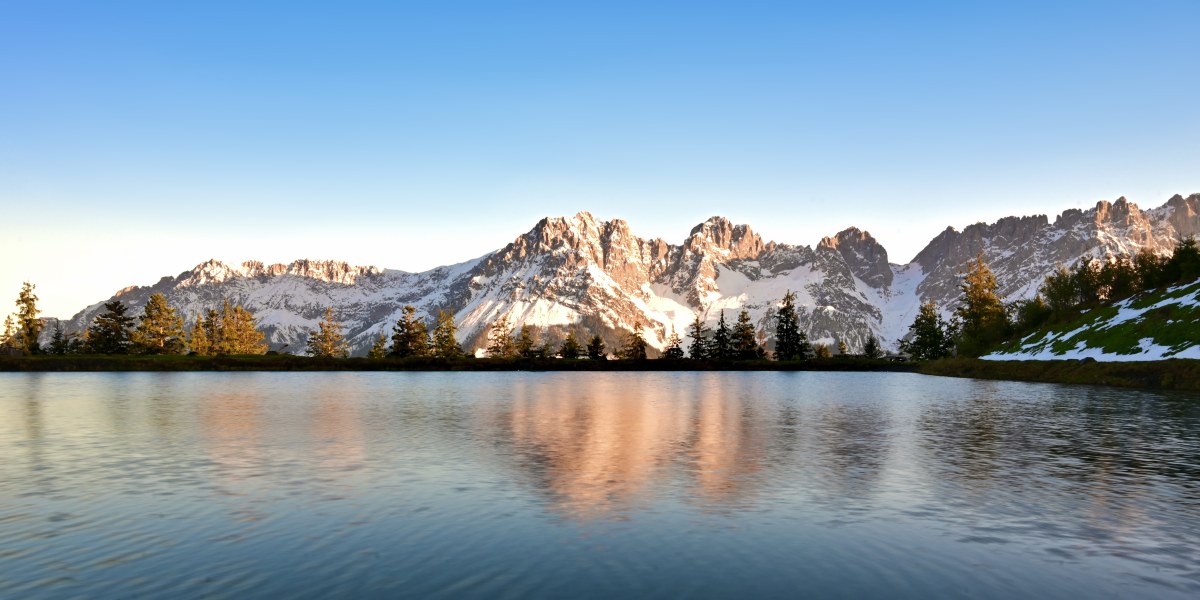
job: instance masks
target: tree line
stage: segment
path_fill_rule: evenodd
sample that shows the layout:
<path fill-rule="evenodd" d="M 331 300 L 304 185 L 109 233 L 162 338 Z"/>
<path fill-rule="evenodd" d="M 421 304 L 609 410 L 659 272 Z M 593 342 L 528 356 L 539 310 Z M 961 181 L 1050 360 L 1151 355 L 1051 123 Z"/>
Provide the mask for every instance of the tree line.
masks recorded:
<path fill-rule="evenodd" d="M 46 348 L 38 344 L 43 328 L 33 284 L 25 283 L 17 299 L 18 312 L 7 319 L 0 347 L 26 354 L 63 354 L 216 355 L 266 354 L 269 348 L 252 312 L 225 299 L 220 309 L 211 309 L 199 315 L 191 328 L 185 328 L 184 320 L 161 293 L 152 294 L 138 317 L 130 316 L 128 306 L 118 299 L 104 304 L 104 309 L 81 334 L 63 331 L 59 322 Z M 766 360 L 793 361 L 830 357 L 829 347 L 810 343 L 800 327 L 793 292 L 784 295 L 775 314 L 775 349 L 770 353 L 760 341 L 748 310 L 742 308 L 731 326 L 721 310 L 715 328 L 709 327 L 698 313 L 687 331 L 690 342 L 685 350 L 683 340 L 673 328 L 660 358 L 670 360 Z M 611 353 L 600 335 L 577 335 L 576 329 L 569 331 L 561 342 L 535 341 L 533 329 L 527 324 L 514 331 L 506 315 L 489 325 L 485 353 L 492 359 L 539 358 L 644 360 L 649 358 L 643 323 L 638 322 Z M 413 305 L 405 305 L 389 336 L 381 332 L 366 355 L 370 358 L 427 358 L 447 360 L 467 357 L 456 339 L 458 329 L 451 312 L 439 310 L 432 331 Z M 330 306 L 305 344 L 305 353 L 313 357 L 348 358 L 349 344 Z M 875 359 L 882 354 L 877 338 L 868 336 L 864 355 Z M 838 352 L 848 354 L 844 342 Z"/>
<path fill-rule="evenodd" d="M 959 306 L 949 320 L 942 317 L 934 301 L 923 303 L 906 339 L 900 341 L 901 349 L 920 361 L 953 356 L 981 356 L 1010 340 L 1022 338 L 1042 327 L 1072 320 L 1083 311 L 1122 300 L 1139 293 L 1200 280 L 1200 246 L 1194 238 L 1188 237 L 1180 241 L 1169 257 L 1143 252 L 1131 257 L 1082 258 L 1072 267 L 1061 266 L 1045 279 L 1034 297 L 1005 304 L 997 294 L 998 284 L 982 253 L 968 263 L 960 289 Z"/>

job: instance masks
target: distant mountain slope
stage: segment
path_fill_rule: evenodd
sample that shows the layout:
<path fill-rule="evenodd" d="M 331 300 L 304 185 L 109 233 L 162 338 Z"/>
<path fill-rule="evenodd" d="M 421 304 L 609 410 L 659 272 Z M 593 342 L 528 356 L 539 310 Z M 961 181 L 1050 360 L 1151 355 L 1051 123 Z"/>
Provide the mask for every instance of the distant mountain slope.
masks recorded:
<path fill-rule="evenodd" d="M 984 358 L 988 360 L 1054 360 L 1091 358 L 1101 361 L 1140 361 L 1182 358 L 1200 359 L 1200 280 L 1189 284 L 1144 294 L 1121 301 L 1111 306 L 1089 311 L 1073 322 L 1038 331 Z"/>
<path fill-rule="evenodd" d="M 302 260 L 284 266 L 250 262 L 235 267 L 212 260 L 150 286 L 124 288 L 116 296 L 138 312 L 152 293 L 161 292 L 190 321 L 227 298 L 254 311 L 273 349 L 298 352 L 328 306 L 345 326 L 355 354 L 363 354 L 378 333 L 388 333 L 404 305 L 413 304 L 430 320 L 441 310 L 453 311 L 460 326 L 459 338 L 469 350 L 483 347 L 488 324 L 504 315 L 515 325 L 530 324 L 557 333 L 574 326 L 604 335 L 611 346 L 638 322 L 645 324 L 649 345 L 661 349 L 673 329 L 682 336 L 697 313 L 712 325 L 723 309 L 731 322 L 742 307 L 749 309 L 763 342 L 772 343 L 774 307 L 788 289 L 796 293 L 802 326 L 813 341 L 830 344 L 842 339 L 855 352 L 874 334 L 890 347 L 904 333 L 922 300 L 932 299 L 948 312 L 957 300 L 961 269 L 968 259 L 983 251 L 1009 299 L 1030 296 L 1048 273 L 1083 256 L 1171 251 L 1177 238 L 1200 231 L 1200 193 L 1187 198 L 1176 196 L 1155 210 L 1143 211 L 1123 198 L 1085 211 L 1067 210 L 1052 223 L 1044 216 L 1015 217 L 943 231 L 909 265 L 890 264 L 886 250 L 868 233 L 852 227 L 821 240 L 815 248 L 765 241 L 749 227 L 716 216 L 696 226 L 680 244 L 638 237 L 624 220 L 600 221 L 585 211 L 570 217 L 547 218 L 503 248 L 473 260 L 420 273 L 351 266 L 343 262 Z M 82 331 L 103 307 L 100 301 L 76 314 L 65 327 Z"/>

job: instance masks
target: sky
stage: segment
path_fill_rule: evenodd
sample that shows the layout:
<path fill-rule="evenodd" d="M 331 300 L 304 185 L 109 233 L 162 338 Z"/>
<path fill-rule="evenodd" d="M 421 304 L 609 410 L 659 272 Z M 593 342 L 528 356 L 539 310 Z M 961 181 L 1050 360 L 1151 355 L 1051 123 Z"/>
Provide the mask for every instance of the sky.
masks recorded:
<path fill-rule="evenodd" d="M 715 214 L 749 224 L 767 240 L 810 245 L 851 225 L 869 231 L 888 249 L 891 262 L 906 263 L 940 230 L 1012 215 L 1056 213 L 1126 196 L 1146 209 L 1200 190 L 1200 52 L 1194 40 L 1200 2 L 829 2 L 426 2 L 62 1 L 0 0 L 0 302 L 31 280 L 46 316 L 66 317 L 128 285 L 148 285 L 212 258 L 233 262 L 324 258 L 412 271 L 469 260 L 507 244 L 543 217 L 588 211 L 602 219 L 627 219 L 635 234 L 680 243 L 694 225 Z"/>

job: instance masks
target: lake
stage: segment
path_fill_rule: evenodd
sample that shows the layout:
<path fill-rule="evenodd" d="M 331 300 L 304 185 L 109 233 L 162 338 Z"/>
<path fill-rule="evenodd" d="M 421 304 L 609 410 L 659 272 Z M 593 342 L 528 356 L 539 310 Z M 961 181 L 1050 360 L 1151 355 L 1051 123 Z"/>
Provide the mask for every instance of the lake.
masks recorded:
<path fill-rule="evenodd" d="M 1200 396 L 1100 388 L 951 379 L 900 373 L 359 373 L 0 373 L 0 596 L 17 598 L 106 597 L 647 597 L 927 597 L 1194 598 L 1200 595 Z"/>

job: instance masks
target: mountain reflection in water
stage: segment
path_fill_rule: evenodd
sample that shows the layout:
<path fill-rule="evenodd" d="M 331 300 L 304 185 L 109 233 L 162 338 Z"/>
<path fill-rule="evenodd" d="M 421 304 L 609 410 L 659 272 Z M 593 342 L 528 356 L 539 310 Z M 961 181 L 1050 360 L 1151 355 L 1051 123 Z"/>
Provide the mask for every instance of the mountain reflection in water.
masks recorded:
<path fill-rule="evenodd" d="M 1190 596 L 1200 593 L 1200 406 L 1197 397 L 1084 387 L 953 380 L 905 374 L 747 373 L 157 373 L 153 374 L 2 374 L 0 380 L 0 588 L 15 596 L 232 594 L 243 596 L 402 595 L 551 596 L 793 594 L 876 596 Z"/>

